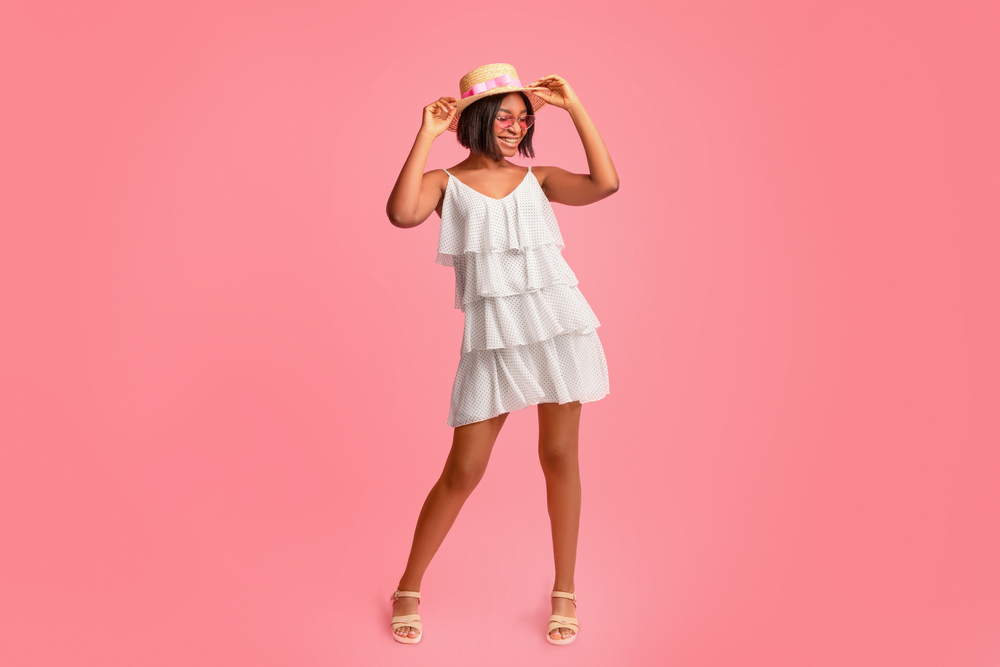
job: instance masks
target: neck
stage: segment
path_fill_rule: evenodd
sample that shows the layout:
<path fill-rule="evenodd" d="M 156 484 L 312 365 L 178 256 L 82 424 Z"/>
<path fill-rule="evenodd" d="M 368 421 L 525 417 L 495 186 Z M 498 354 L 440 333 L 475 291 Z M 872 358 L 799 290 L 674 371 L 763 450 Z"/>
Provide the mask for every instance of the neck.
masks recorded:
<path fill-rule="evenodd" d="M 505 158 L 501 158 L 500 160 L 496 160 L 486 155 L 478 153 L 470 152 L 469 157 L 460 163 L 462 167 L 467 169 L 498 170 L 506 169 L 515 166 Z"/>

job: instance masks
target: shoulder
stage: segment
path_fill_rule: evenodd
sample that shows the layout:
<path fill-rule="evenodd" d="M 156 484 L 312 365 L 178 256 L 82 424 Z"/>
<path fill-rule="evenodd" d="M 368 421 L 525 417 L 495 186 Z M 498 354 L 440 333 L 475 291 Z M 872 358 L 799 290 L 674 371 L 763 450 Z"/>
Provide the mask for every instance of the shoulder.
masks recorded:
<path fill-rule="evenodd" d="M 569 172 L 557 166 L 533 166 L 531 168 L 532 172 L 535 173 L 540 181 L 554 174 L 564 174 Z"/>
<path fill-rule="evenodd" d="M 551 166 L 532 166 L 531 170 L 540 184 L 544 187 L 548 179 L 555 174 L 562 173 L 569 173 L 559 167 Z"/>
<path fill-rule="evenodd" d="M 425 188 L 428 187 L 432 187 L 440 190 L 443 194 L 447 186 L 448 176 L 447 172 L 443 169 L 434 169 L 424 173 L 422 182 Z"/>

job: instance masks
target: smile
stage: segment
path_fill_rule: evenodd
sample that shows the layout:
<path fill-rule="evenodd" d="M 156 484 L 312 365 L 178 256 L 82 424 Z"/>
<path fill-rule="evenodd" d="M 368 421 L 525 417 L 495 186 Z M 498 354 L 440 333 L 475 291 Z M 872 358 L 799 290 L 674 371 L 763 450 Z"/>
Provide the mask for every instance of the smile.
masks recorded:
<path fill-rule="evenodd" d="M 500 140 L 505 142 L 509 145 L 515 145 L 518 143 L 518 139 L 514 138 L 515 139 L 510 139 L 502 137 L 499 137 Z"/>

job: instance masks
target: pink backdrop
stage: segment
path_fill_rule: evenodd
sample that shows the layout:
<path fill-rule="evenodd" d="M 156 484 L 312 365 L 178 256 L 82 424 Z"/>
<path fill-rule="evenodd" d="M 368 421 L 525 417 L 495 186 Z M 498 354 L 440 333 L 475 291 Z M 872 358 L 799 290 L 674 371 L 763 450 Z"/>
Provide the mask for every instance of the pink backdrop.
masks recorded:
<path fill-rule="evenodd" d="M 511 5 L 294 2 L 16 3 L 0 10 L 2 221 L 0 655 L 4 665 L 532 665 L 994 666 L 1000 663 L 1000 494 L 997 487 L 1000 385 L 997 12 L 995 3 L 787 2 L 575 2 Z M 391 641 L 388 599 L 403 569 L 419 507 L 442 467 L 452 433 L 445 423 L 461 337 L 462 314 L 452 307 L 453 272 L 434 263 L 439 218 L 407 231 L 391 226 L 383 208 L 429 102 L 456 93 L 461 74 L 489 62 L 511 62 L 525 80 L 556 72 L 573 85 L 611 151 L 622 182 L 618 194 L 586 208 L 556 206 L 569 260 L 602 325 L 613 393 L 584 407 L 581 448 L 584 501 L 578 570 L 580 640 L 560 649 L 543 641 L 553 572 L 533 407 L 510 415 L 488 470 L 423 579 L 426 640 L 412 648 Z M 565 111 L 549 107 L 539 113 L 534 163 L 586 172 L 586 156 Z M 427 169 L 453 165 L 465 155 L 449 133 L 435 142 Z"/>

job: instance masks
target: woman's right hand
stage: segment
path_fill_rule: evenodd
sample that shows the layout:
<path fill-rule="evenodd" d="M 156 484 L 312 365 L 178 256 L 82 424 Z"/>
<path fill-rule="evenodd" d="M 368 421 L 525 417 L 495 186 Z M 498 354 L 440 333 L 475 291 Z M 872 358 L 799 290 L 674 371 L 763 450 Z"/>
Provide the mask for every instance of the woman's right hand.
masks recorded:
<path fill-rule="evenodd" d="M 424 107 L 421 131 L 425 132 L 435 138 L 439 136 L 445 132 L 449 126 L 456 111 L 454 103 L 458 101 L 455 97 L 442 97 L 436 101 Z"/>

